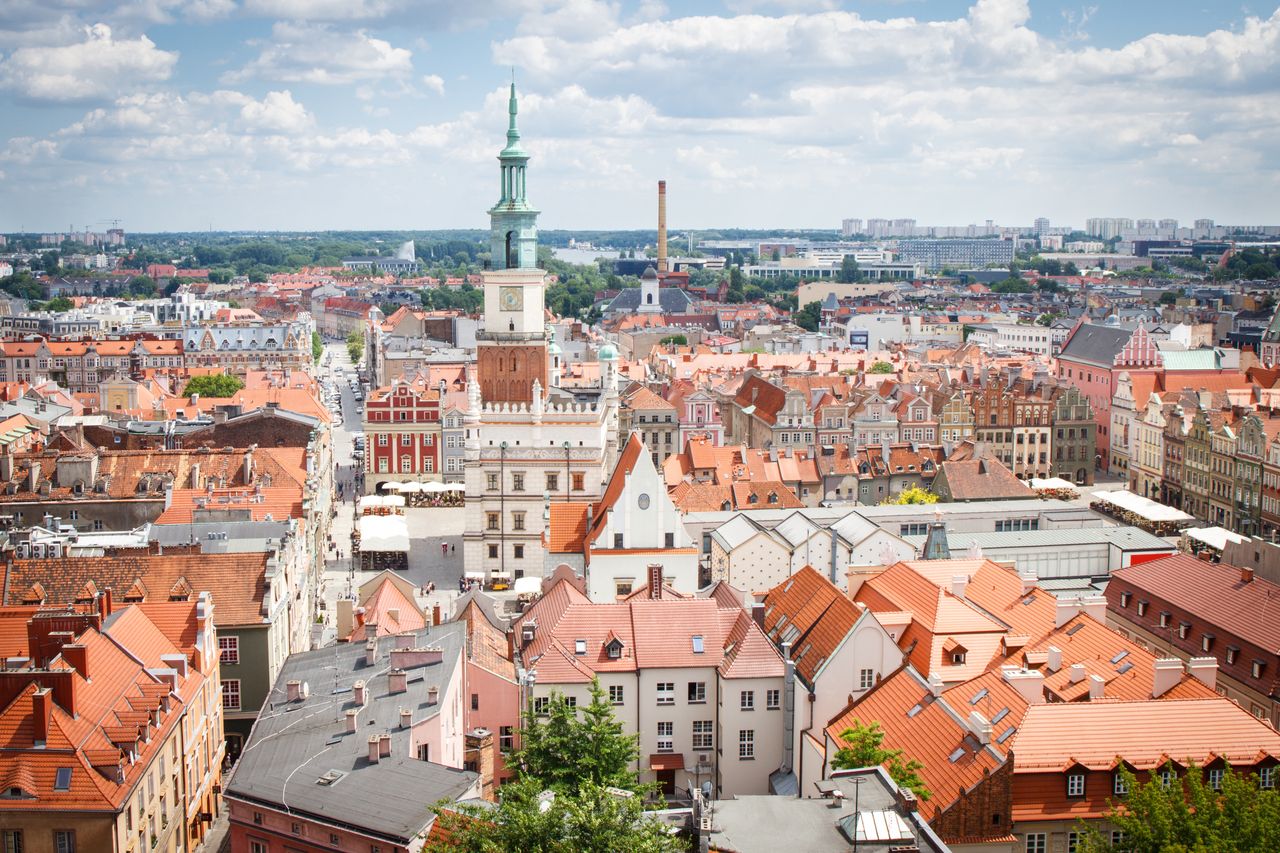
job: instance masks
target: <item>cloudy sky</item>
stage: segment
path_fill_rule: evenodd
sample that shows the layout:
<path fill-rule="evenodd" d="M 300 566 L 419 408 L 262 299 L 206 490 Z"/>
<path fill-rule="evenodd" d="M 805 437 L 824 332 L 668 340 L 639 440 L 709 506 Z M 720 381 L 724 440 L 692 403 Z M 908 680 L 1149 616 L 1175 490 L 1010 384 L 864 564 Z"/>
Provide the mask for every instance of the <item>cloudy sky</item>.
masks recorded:
<path fill-rule="evenodd" d="M 533 154 L 529 190 L 547 228 L 652 227 L 654 181 L 668 179 L 672 227 L 837 227 L 842 217 L 913 217 L 923 224 L 1027 223 L 1040 214 L 1062 224 L 1081 224 L 1086 216 L 1213 218 L 1222 223 L 1274 222 L 1280 185 L 1280 13 L 1275 0 L 1100 0 L 674 0 L 0 0 L 0 231 L 64 229 L 119 218 L 127 230 L 480 227 L 497 193 L 496 155 L 505 127 L 505 87 L 514 66 L 521 91 L 521 128 Z"/>

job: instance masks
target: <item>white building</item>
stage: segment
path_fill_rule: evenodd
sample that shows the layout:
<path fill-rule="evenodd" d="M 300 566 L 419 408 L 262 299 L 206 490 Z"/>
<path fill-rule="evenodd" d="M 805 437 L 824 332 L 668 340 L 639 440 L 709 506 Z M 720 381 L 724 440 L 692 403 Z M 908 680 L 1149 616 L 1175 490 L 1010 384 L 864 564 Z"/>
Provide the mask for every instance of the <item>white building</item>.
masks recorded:
<path fill-rule="evenodd" d="M 768 793 L 770 776 L 782 766 L 784 749 L 784 661 L 745 609 L 740 593 L 719 584 L 704 598 L 677 597 L 660 583 L 650 584 L 620 603 L 592 603 L 568 579 L 562 579 L 521 616 L 514 626 L 517 664 L 526 673 L 525 688 L 536 712 L 545 709 L 552 693 L 562 694 L 580 708 L 589 702 L 592 678 L 597 678 L 626 734 L 639 734 L 639 760 L 636 768 L 642 782 L 656 783 L 668 800 L 687 798 L 689 790 L 704 787 L 716 798 Z"/>

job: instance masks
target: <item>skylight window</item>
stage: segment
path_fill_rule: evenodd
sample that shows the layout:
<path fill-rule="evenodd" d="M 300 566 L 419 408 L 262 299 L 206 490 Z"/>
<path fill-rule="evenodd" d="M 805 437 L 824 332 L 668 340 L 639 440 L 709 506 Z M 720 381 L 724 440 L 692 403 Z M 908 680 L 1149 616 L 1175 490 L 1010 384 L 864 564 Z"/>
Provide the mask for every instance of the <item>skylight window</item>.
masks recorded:
<path fill-rule="evenodd" d="M 915 716 L 923 710 L 923 706 L 920 704 L 916 704 L 906 713 L 909 718 Z"/>
<path fill-rule="evenodd" d="M 992 719 L 991 723 L 994 725 L 998 723 L 1010 713 L 1010 709 L 1007 707 L 1003 707 Z"/>
<path fill-rule="evenodd" d="M 1084 623 L 1078 623 L 1071 627 L 1066 633 L 1067 636 L 1072 636 L 1084 627 Z"/>
<path fill-rule="evenodd" d="M 704 653 L 704 639 L 702 635 L 694 635 L 692 638 L 692 647 L 693 653 L 698 654 Z"/>
<path fill-rule="evenodd" d="M 1016 727 L 1012 726 L 1003 732 L 997 737 L 997 742 L 1002 744 L 1016 732 Z"/>
<path fill-rule="evenodd" d="M 586 639 L 575 639 L 575 655 L 581 656 L 586 654 Z"/>
<path fill-rule="evenodd" d="M 56 770 L 54 789 L 56 791 L 69 791 L 70 787 L 73 769 L 70 767 L 61 767 Z"/>
<path fill-rule="evenodd" d="M 959 747 L 949 755 L 949 762 L 954 763 L 965 755 L 965 750 L 963 747 Z"/>
<path fill-rule="evenodd" d="M 1129 655 L 1129 650 L 1122 650 L 1109 660 L 1113 664 L 1117 664 Z"/>
<path fill-rule="evenodd" d="M 989 692 L 985 687 L 971 698 L 970 703 L 971 705 L 975 705 L 988 695 Z"/>
<path fill-rule="evenodd" d="M 1133 669 L 1134 665 L 1132 662 L 1126 662 L 1117 669 L 1117 673 L 1122 675 Z"/>

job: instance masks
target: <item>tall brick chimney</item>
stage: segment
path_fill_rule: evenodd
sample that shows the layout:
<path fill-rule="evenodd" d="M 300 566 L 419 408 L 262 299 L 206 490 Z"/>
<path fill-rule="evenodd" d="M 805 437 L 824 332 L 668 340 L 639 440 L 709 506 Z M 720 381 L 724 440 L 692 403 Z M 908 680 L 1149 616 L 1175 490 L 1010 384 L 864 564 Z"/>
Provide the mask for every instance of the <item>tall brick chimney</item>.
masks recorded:
<path fill-rule="evenodd" d="M 657 600 L 662 598 L 663 575 L 663 568 L 662 564 L 650 564 L 648 567 L 648 598 Z"/>
<path fill-rule="evenodd" d="M 660 280 L 668 271 L 667 248 L 666 201 L 666 187 L 665 180 L 659 180 L 658 185 L 658 220 L 657 271 Z"/>

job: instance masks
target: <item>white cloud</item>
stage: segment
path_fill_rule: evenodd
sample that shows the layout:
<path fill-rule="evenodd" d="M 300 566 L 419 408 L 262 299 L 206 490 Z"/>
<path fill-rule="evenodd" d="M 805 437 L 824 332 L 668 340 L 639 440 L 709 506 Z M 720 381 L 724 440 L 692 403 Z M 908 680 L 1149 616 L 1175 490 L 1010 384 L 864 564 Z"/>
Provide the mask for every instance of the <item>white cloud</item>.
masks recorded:
<path fill-rule="evenodd" d="M 341 85 L 390 77 L 404 77 L 412 72 L 412 55 L 409 50 L 395 47 L 385 40 L 371 36 L 365 31 L 341 32 L 329 26 L 278 22 L 273 26 L 271 36 L 262 46 L 258 57 L 240 69 L 222 74 L 222 82 L 233 84 L 256 78 L 273 81 Z"/>
<path fill-rule="evenodd" d="M 297 133 L 307 129 L 314 123 L 314 119 L 299 102 L 294 101 L 289 90 L 269 92 L 262 101 L 248 100 L 240 110 L 241 125 L 252 130 L 262 130 L 286 133 Z"/>
<path fill-rule="evenodd" d="M 23 98 L 38 101 L 75 101 L 101 99 L 130 88 L 168 80 L 178 59 L 178 52 L 160 50 L 146 35 L 124 40 L 113 39 L 111 27 L 100 23 L 86 29 L 81 42 L 59 46 L 20 47 L 0 62 L 0 87 L 11 89 Z"/>
<path fill-rule="evenodd" d="M 422 82 L 427 90 L 443 96 L 445 92 L 445 85 L 442 77 L 435 74 L 431 74 L 422 76 Z"/>

